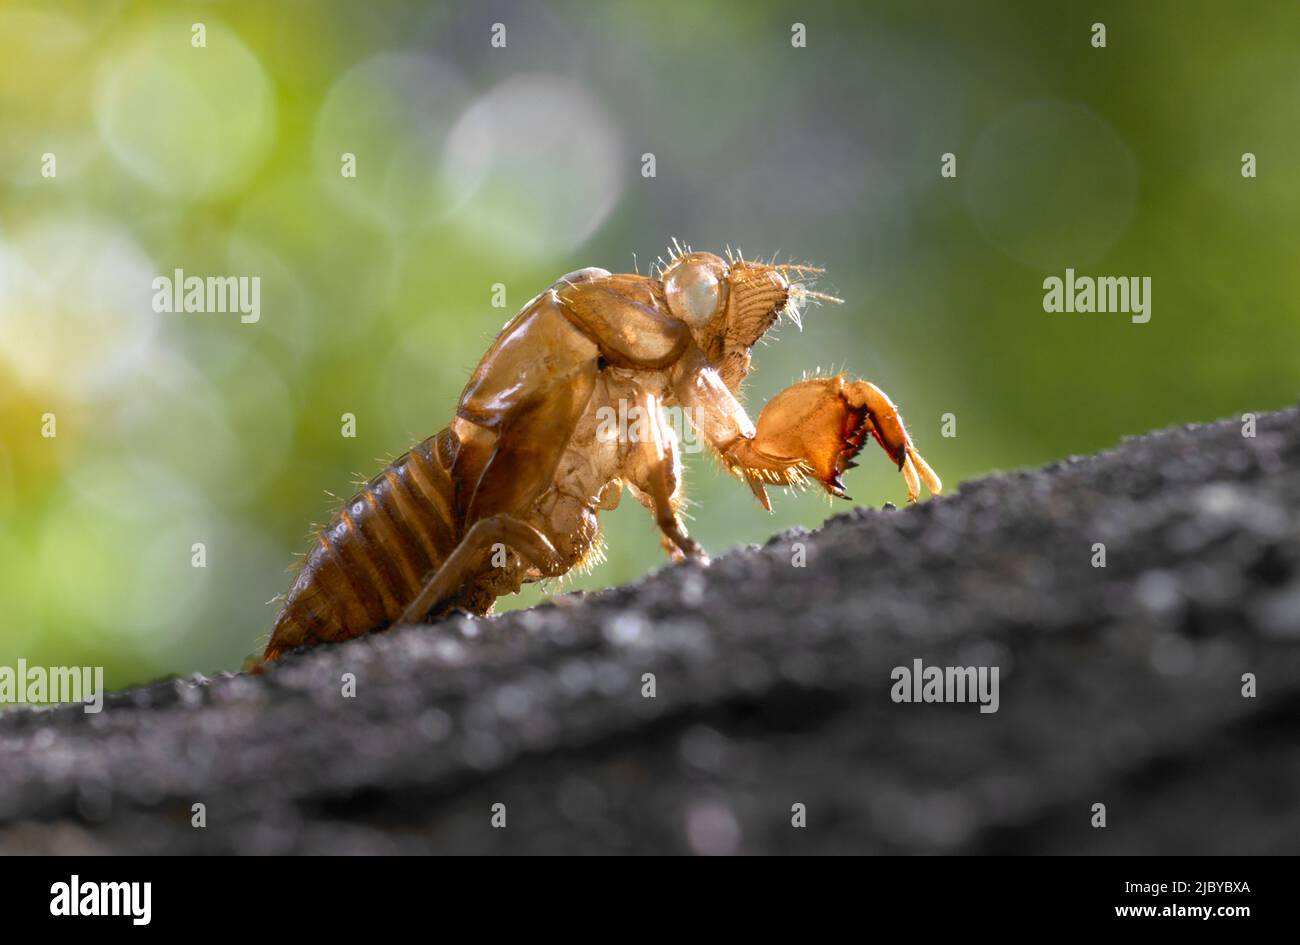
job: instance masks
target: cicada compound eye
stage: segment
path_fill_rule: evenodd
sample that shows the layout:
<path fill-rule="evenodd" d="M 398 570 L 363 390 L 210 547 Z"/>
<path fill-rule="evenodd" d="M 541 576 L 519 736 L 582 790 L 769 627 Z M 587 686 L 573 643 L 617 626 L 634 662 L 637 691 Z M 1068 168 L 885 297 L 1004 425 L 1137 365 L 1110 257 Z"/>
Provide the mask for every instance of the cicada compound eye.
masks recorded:
<path fill-rule="evenodd" d="M 675 316 L 695 328 L 702 327 L 710 322 L 721 309 L 725 301 L 725 266 L 721 260 L 708 254 L 701 253 L 684 256 L 674 264 L 665 275 L 663 281 L 665 293 L 669 306 Z"/>

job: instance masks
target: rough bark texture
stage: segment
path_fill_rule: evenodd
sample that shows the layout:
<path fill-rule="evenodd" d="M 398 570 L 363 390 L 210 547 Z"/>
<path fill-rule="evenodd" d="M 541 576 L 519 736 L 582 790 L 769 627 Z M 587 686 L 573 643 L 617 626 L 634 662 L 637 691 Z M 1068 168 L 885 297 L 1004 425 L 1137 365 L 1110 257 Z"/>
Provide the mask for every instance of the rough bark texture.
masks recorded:
<path fill-rule="evenodd" d="M 856 509 L 813 533 L 791 532 L 700 566 L 668 567 L 637 584 L 483 621 L 455 619 L 292 655 L 266 675 L 179 679 L 112 695 L 99 716 L 73 708 L 0 714 L 0 852 L 813 852 L 1298 853 L 1300 845 L 1300 415 L 1294 409 L 1260 416 L 1255 438 L 1244 438 L 1240 421 L 1162 431 L 1098 455 L 967 483 L 953 496 L 902 511 Z M 999 666 L 1000 711 L 982 715 L 974 704 L 899 704 L 890 699 L 892 668 L 924 664 Z M 206 804 L 207 828 L 191 827 L 193 803 Z M 342 674 L 356 674 L 356 698 L 341 697 Z M 1093 804 L 1106 804 L 1106 829 L 1091 827 Z M 1256 674 L 1258 696 L 1243 698 L 1243 673 Z M 806 805 L 807 827 L 791 826 L 793 804 Z M 806 545 L 806 567 L 791 566 L 794 542 Z M 506 828 L 490 824 L 496 803 L 506 804 Z M 656 697 L 642 697 L 644 673 L 655 674 Z M 1105 543 L 1106 567 L 1091 566 L 1096 542 Z"/>

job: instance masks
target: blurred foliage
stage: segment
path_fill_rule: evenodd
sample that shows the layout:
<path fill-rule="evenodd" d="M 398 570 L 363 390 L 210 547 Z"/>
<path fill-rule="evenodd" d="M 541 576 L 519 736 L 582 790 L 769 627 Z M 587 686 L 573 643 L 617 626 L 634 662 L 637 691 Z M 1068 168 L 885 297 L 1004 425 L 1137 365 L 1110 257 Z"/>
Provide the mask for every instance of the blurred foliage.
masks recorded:
<path fill-rule="evenodd" d="M 0 3 L 0 664 L 103 664 L 112 686 L 166 674 L 234 668 L 266 632 L 310 522 L 325 520 L 352 482 L 445 424 L 468 374 L 505 318 L 562 272 L 585 266 L 644 270 L 673 235 L 702 247 L 819 262 L 846 306 L 817 310 L 758 351 L 749 397 L 752 408 L 810 368 L 834 366 L 874 380 L 902 406 L 921 449 L 951 487 L 977 474 L 1095 450 L 1150 428 L 1291 404 L 1300 379 L 1296 252 L 1300 4 L 1159 3 L 654 3 L 48 2 Z M 694 534 L 714 553 L 829 514 L 824 498 L 783 496 L 769 518 L 703 454 L 688 457 Z M 1152 322 L 1137 327 L 1122 315 L 1045 315 L 1041 280 L 1068 267 L 1085 274 L 1152 276 Z M 261 276 L 261 316 L 154 313 L 150 282 L 173 272 Z M 661 555 L 650 519 L 631 501 L 607 516 L 608 560 L 566 587 L 605 587 L 658 567 Z M 902 501 L 902 479 L 875 453 L 848 483 L 859 502 Z M 940 178 L 940 154 L 957 154 L 958 178 Z M 508 312 L 489 306 L 495 282 L 507 285 Z M 790 47 L 794 21 L 807 24 L 808 49 Z M 1258 179 L 1240 175 L 1244 151 L 1258 154 Z M 488 45 L 493 22 L 507 24 L 506 48 Z M 957 415 L 957 437 L 939 436 L 943 413 Z M 1090 46 L 1095 21 L 1107 24 L 1107 48 Z M 340 175 L 342 153 L 356 154 L 357 178 Z M 206 543 L 207 568 L 191 567 L 193 543 Z M 642 153 L 656 154 L 657 177 L 641 177 Z M 342 414 L 356 414 L 357 437 L 340 436 Z M 43 414 L 57 415 L 57 438 L 41 437 Z M 206 47 L 191 46 L 193 22 L 206 25 Z M 44 154 L 56 155 L 57 177 L 41 176 Z M 502 605 L 535 603 L 536 588 Z"/>

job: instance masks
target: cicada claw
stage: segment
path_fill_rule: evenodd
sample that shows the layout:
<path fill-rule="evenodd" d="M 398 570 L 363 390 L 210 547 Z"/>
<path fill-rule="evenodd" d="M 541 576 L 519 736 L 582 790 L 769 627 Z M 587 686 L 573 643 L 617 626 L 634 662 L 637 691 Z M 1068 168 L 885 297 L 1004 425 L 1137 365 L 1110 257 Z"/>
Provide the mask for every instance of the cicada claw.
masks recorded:
<path fill-rule="evenodd" d="M 842 474 L 857 465 L 855 459 L 871 435 L 904 475 L 909 504 L 918 500 L 922 483 L 932 495 L 941 495 L 942 481 L 914 447 L 895 405 L 878 387 L 864 380 L 849 381 L 841 375 L 808 379 L 791 386 L 769 401 L 759 416 L 751 453 L 763 459 L 757 471 L 746 469 L 746 478 L 764 506 L 769 508 L 763 488 L 764 480 L 779 485 L 793 484 L 787 470 L 797 469 L 802 476 L 816 480 L 830 495 L 847 498 Z"/>
<path fill-rule="evenodd" d="M 927 489 L 932 495 L 940 495 L 942 491 L 942 484 L 940 479 L 910 443 L 906 448 L 906 454 L 902 470 L 907 487 L 909 504 L 917 502 L 920 492 L 920 482 L 924 482 Z"/>

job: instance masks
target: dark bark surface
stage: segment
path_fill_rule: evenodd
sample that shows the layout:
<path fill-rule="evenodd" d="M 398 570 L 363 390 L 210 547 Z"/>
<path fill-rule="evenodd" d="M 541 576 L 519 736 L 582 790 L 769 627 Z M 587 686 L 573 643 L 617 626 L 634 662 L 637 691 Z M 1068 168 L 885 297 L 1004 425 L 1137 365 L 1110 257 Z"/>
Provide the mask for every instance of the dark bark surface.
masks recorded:
<path fill-rule="evenodd" d="M 955 495 L 906 510 L 852 510 L 813 532 L 791 532 L 701 565 L 667 567 L 639 583 L 486 620 L 456 619 L 291 655 L 265 675 L 178 679 L 111 695 L 99 716 L 74 707 L 0 714 L 0 852 L 733 852 L 1300 853 L 1300 414 L 1294 409 L 1260 416 L 1253 439 L 1234 421 L 1162 431 L 1100 454 L 967 483 Z M 902 704 L 891 701 L 892 668 L 923 664 L 1000 667 L 1000 711 L 982 714 L 974 704 Z M 205 804 L 207 827 L 191 827 L 192 804 Z M 1258 696 L 1243 697 L 1243 673 L 1256 674 Z M 342 697 L 343 674 L 356 674 L 356 698 Z M 1105 803 L 1107 827 L 1093 828 L 1093 804 Z M 806 828 L 792 827 L 793 804 L 806 805 Z M 493 804 L 505 804 L 506 827 L 491 825 Z M 1093 567 L 1094 543 L 1105 543 L 1106 567 Z M 655 698 L 642 696 L 645 673 L 654 673 Z M 805 546 L 805 567 L 792 565 L 796 542 Z"/>

